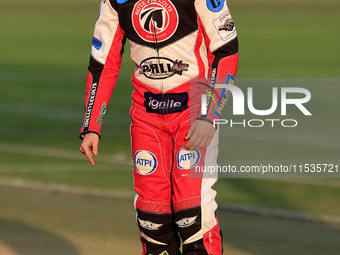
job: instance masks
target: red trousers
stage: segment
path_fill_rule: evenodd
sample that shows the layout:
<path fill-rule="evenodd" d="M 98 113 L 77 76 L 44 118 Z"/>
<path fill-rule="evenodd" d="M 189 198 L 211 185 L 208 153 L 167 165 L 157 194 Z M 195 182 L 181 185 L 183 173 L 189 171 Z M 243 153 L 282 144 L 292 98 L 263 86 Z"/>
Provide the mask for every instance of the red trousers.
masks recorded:
<path fill-rule="evenodd" d="M 140 238 L 143 245 L 143 254 L 166 254 L 173 255 L 182 254 L 179 250 L 181 240 L 183 247 L 182 255 L 197 254 L 201 255 L 205 254 L 222 255 L 222 240 L 218 222 L 215 213 L 217 206 L 215 200 L 216 192 L 211 188 L 217 180 L 216 176 L 203 176 L 203 174 L 193 174 L 197 167 L 207 165 L 216 165 L 218 138 L 217 130 L 209 146 L 198 151 L 187 151 L 183 147 L 188 141 L 184 139 L 195 116 L 191 114 L 199 108 L 187 108 L 179 112 L 160 114 L 147 111 L 148 101 L 152 102 L 153 98 L 146 99 L 145 107 L 138 105 L 131 108 L 130 114 L 132 121 L 131 129 L 132 145 L 132 153 L 134 165 L 134 188 L 136 192 L 135 205 L 137 212 L 137 223 L 141 232 Z M 165 100 L 156 99 L 161 103 L 166 104 L 177 103 L 172 99 L 178 95 L 170 92 L 168 96 L 164 94 Z"/>

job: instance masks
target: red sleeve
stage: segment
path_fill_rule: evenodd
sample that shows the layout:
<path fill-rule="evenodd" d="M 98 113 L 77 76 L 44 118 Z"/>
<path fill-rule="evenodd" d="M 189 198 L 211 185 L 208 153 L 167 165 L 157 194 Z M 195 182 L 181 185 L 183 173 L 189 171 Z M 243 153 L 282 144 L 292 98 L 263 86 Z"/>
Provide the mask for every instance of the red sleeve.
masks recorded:
<path fill-rule="evenodd" d="M 215 89 L 215 84 L 234 84 L 238 63 L 238 42 L 236 28 L 228 8 L 225 1 L 219 1 L 219 6 L 217 5 L 215 9 L 207 4 L 210 1 L 200 0 L 196 0 L 195 5 L 199 21 L 199 26 L 201 27 L 207 47 L 209 60 L 209 92 L 213 95 L 215 100 L 212 100 L 211 96 L 207 95 L 207 115 L 200 116 L 200 119 L 205 119 L 209 121 L 213 121 L 213 119 L 219 118 L 229 96 L 227 89 Z"/>
<path fill-rule="evenodd" d="M 118 15 L 114 7 L 110 5 L 110 1 L 102 1 L 98 18 L 95 26 L 90 61 L 87 76 L 85 90 L 85 112 L 83 124 L 80 131 L 80 137 L 83 138 L 85 134 L 90 132 L 98 134 L 100 137 L 100 132 L 102 125 L 102 120 L 105 113 L 119 74 L 119 70 L 122 60 L 123 47 L 125 42 L 125 37 L 119 25 Z"/>

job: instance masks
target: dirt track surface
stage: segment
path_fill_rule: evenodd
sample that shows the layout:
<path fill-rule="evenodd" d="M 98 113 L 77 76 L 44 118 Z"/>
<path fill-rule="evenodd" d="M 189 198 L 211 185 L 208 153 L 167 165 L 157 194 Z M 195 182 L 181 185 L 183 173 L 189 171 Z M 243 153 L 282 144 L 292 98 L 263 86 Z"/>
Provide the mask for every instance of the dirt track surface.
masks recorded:
<path fill-rule="evenodd" d="M 138 232 L 135 222 L 135 213 L 131 201 L 124 199 L 104 199 L 70 195 L 49 194 L 6 188 L 0 188 L 0 255 L 52 255 L 56 254 L 71 255 L 116 254 L 133 255 L 142 253 L 138 237 Z M 304 255 L 337 254 L 340 249 L 340 227 L 291 220 L 275 219 L 266 217 L 220 210 L 218 215 L 224 235 L 224 246 L 225 254 L 242 255 L 277 255 L 294 254 Z"/>

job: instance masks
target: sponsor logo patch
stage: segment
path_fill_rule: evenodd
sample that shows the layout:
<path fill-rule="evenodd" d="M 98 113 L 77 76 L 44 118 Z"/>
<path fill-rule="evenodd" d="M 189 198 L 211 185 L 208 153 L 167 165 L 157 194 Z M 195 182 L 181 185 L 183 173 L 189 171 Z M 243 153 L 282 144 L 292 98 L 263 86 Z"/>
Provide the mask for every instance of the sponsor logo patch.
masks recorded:
<path fill-rule="evenodd" d="M 164 79 L 169 78 L 176 74 L 178 75 L 182 75 L 183 71 L 188 71 L 189 64 L 186 64 L 181 61 L 176 60 L 174 61 L 168 58 L 162 57 L 152 57 L 144 60 L 140 63 L 140 68 L 139 73 L 143 74 L 146 77 L 150 79 Z"/>
<path fill-rule="evenodd" d="M 134 166 L 138 173 L 142 175 L 147 175 L 151 174 L 156 170 L 158 163 L 157 159 L 154 154 L 148 151 L 144 150 L 140 150 L 136 152 L 134 156 Z"/>
<path fill-rule="evenodd" d="M 224 24 L 219 27 L 218 28 L 219 31 L 232 31 L 235 25 L 234 24 L 233 20 L 231 19 L 227 19 L 227 20 Z"/>
<path fill-rule="evenodd" d="M 148 4 L 149 0 L 139 0 L 135 5 L 132 14 L 132 21 L 134 28 L 137 33 L 144 41 L 151 42 L 162 42 L 167 40 L 173 36 L 176 31 L 178 26 L 179 20 L 178 12 L 173 4 L 170 0 L 155 0 L 149 3 Z"/>
<path fill-rule="evenodd" d="M 97 83 L 93 83 L 91 87 L 91 90 L 88 103 L 87 106 L 86 111 L 84 124 L 84 128 L 88 128 L 92 112 L 93 104 L 94 106 L 94 101 L 96 96 L 97 88 Z"/>
<path fill-rule="evenodd" d="M 164 225 L 162 224 L 160 224 L 154 223 L 150 221 L 146 220 L 142 220 L 138 218 L 138 221 L 141 227 L 148 230 L 157 230 L 162 226 Z"/>
<path fill-rule="evenodd" d="M 193 216 L 195 217 L 190 217 L 184 218 L 180 220 L 175 222 L 178 226 L 178 227 L 183 228 L 184 228 L 188 227 L 192 225 L 196 222 L 197 216 Z"/>
<path fill-rule="evenodd" d="M 220 101 L 218 101 L 213 110 L 213 115 L 214 115 L 219 118 L 221 115 L 222 111 L 224 108 L 229 99 L 230 95 L 230 90 L 223 88 L 220 93 Z M 230 84 L 234 85 L 235 83 L 235 79 L 233 75 L 229 73 L 228 74 L 225 80 L 225 84 Z"/>
<path fill-rule="evenodd" d="M 166 251 L 163 252 L 158 255 L 168 255 L 170 254 Z"/>
<path fill-rule="evenodd" d="M 96 121 L 98 125 L 101 125 L 103 120 L 103 118 L 106 112 L 107 108 L 107 106 L 105 102 L 104 102 L 101 108 L 101 112 L 99 117 L 98 117 L 97 121 Z"/>
<path fill-rule="evenodd" d="M 177 164 L 178 168 L 183 169 L 181 170 L 186 170 L 190 169 L 194 167 L 199 163 L 201 156 L 200 152 L 198 151 L 189 151 L 185 149 L 182 147 L 177 154 Z"/>
<path fill-rule="evenodd" d="M 94 37 L 93 38 L 92 44 L 98 51 L 102 46 L 102 42 L 98 39 Z"/>
<path fill-rule="evenodd" d="M 207 6 L 209 10 L 213 12 L 217 12 L 219 11 L 223 8 L 224 0 L 207 0 Z"/>
<path fill-rule="evenodd" d="M 223 14 L 213 21 L 214 26 L 222 40 L 225 41 L 226 41 L 230 38 L 235 35 L 236 31 L 234 28 L 235 28 L 235 25 L 229 11 L 228 11 L 224 13 Z"/>
<path fill-rule="evenodd" d="M 144 95 L 145 98 L 144 105 L 146 108 L 146 112 L 156 113 L 161 114 L 169 114 L 173 113 L 180 112 L 188 108 L 188 92 L 178 93 L 158 94 L 154 94 L 150 92 L 145 92 Z"/>
<path fill-rule="evenodd" d="M 184 61 L 180 61 L 176 60 L 174 63 L 173 67 L 172 65 L 172 70 L 174 73 L 175 74 L 182 75 L 183 70 L 184 71 L 188 71 L 189 64 L 186 64 L 182 62 Z"/>

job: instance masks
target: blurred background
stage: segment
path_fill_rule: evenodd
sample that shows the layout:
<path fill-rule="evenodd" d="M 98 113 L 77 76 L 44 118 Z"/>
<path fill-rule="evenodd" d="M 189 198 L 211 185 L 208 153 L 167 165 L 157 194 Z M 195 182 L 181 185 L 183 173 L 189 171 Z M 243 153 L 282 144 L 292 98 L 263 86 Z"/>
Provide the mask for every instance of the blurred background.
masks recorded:
<path fill-rule="evenodd" d="M 0 24 L 2 37 L 0 46 L 0 255 L 76 255 L 141 254 L 132 200 L 133 196 L 130 153 L 129 118 L 130 96 L 133 89 L 130 80 L 134 65 L 129 57 L 127 44 L 120 76 L 103 123 L 100 153 L 96 160 L 96 167 L 92 168 L 78 150 L 80 143 L 78 133 L 83 117 L 83 106 L 85 78 L 91 45 L 93 29 L 99 7 L 100 0 L 0 1 Z M 315 163 L 339 163 L 339 94 L 340 38 L 338 31 L 340 2 L 336 0 L 229 0 L 228 4 L 238 30 L 240 46 L 240 58 L 238 76 L 247 87 L 253 80 L 260 84 L 259 79 L 270 78 L 273 84 L 277 78 L 294 78 L 294 83 L 307 88 L 310 83 L 312 94 L 316 99 L 312 107 L 317 117 L 298 130 L 279 139 L 282 130 L 270 135 L 264 130 L 254 133 L 249 129 L 233 129 L 227 138 L 230 145 L 222 148 L 220 155 L 243 163 L 255 158 L 258 162 L 272 159 L 289 161 L 294 155 L 325 162 L 305 162 Z M 297 254 L 301 255 L 340 254 L 340 182 L 336 179 L 283 179 L 277 180 L 255 179 L 232 179 L 222 178 L 216 185 L 220 206 L 219 215 L 224 236 L 225 254 L 246 255 Z M 300 144 L 295 144 L 305 134 L 307 124 L 311 129 Z M 277 86 L 288 85 L 281 81 Z"/>

